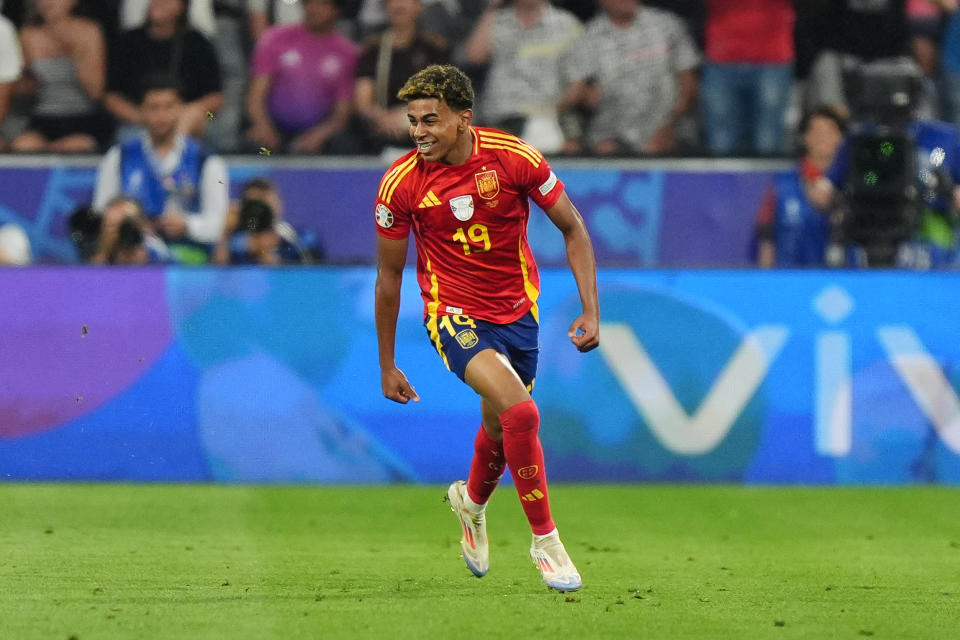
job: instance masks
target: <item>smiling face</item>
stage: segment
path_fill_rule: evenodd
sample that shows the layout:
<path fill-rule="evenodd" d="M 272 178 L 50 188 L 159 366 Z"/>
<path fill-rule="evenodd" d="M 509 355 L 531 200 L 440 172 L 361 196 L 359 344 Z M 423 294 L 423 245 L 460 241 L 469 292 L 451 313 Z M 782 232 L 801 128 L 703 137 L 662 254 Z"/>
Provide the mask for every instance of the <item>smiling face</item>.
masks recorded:
<path fill-rule="evenodd" d="M 444 101 L 434 98 L 420 98 L 408 101 L 407 114 L 410 125 L 410 134 L 423 160 L 441 162 L 447 164 L 461 164 L 471 155 L 472 139 L 469 128 L 472 117 L 472 109 L 460 111 L 454 110 Z"/>

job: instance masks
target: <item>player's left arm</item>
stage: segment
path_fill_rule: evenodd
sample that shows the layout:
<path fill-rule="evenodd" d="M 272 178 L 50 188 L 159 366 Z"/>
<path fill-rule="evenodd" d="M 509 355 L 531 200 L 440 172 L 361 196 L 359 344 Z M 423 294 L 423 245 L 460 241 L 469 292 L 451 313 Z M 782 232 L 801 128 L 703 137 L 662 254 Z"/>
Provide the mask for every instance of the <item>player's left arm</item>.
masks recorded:
<path fill-rule="evenodd" d="M 390 238 L 378 234 L 377 257 L 377 276 L 375 288 L 375 318 L 383 395 L 390 400 L 404 404 L 411 400 L 418 402 L 419 396 L 404 374 L 396 365 L 395 354 L 396 327 L 399 313 L 401 284 L 406 260 L 408 242 L 407 238 Z"/>
<path fill-rule="evenodd" d="M 582 216 L 564 191 L 555 204 L 544 211 L 563 235 L 566 248 L 567 259 L 577 284 L 583 312 L 571 323 L 568 334 L 573 343 L 581 353 L 589 351 L 599 346 L 599 307 L 596 278 L 596 263 L 591 241 Z"/>

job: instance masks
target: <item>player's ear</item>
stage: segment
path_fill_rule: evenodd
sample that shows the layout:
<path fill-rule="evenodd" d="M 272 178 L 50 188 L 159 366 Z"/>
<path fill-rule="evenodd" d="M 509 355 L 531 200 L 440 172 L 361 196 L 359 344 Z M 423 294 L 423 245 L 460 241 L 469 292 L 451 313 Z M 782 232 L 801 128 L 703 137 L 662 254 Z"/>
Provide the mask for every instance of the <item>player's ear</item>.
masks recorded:
<path fill-rule="evenodd" d="M 473 116 L 473 109 L 467 109 L 459 112 L 459 128 L 465 130 L 471 125 Z"/>

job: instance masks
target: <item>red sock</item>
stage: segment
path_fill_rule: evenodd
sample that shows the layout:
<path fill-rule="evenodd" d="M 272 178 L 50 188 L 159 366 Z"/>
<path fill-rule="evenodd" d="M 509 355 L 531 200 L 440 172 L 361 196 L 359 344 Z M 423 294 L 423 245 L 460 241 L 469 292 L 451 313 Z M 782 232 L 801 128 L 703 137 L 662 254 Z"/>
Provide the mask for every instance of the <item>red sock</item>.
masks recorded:
<path fill-rule="evenodd" d="M 535 403 L 531 400 L 510 407 L 498 416 L 503 429 L 503 442 L 504 452 L 525 513 L 534 534 L 543 535 L 551 532 L 555 527 L 550 512 L 542 446 L 538 437 L 539 413 Z"/>
<path fill-rule="evenodd" d="M 475 452 L 467 484 L 467 491 L 471 500 L 478 504 L 486 504 L 502 476 L 505 464 L 503 444 L 493 439 L 481 425 L 475 439 Z"/>

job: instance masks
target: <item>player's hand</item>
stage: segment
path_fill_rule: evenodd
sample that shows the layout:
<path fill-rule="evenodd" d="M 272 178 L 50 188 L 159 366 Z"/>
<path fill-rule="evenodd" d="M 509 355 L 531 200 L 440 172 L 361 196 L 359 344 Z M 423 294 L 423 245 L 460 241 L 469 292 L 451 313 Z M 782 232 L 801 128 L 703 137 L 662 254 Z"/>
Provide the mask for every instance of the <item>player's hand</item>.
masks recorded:
<path fill-rule="evenodd" d="M 394 368 L 382 370 L 381 375 L 382 392 L 385 397 L 398 403 L 405 404 L 412 400 L 418 403 L 420 399 L 412 385 L 408 381 L 405 375 L 400 369 L 393 367 Z"/>
<path fill-rule="evenodd" d="M 595 348 L 599 345 L 599 323 L 596 318 L 592 318 L 584 314 L 575 319 L 568 331 L 568 335 L 573 343 L 580 352 L 587 352 Z"/>

